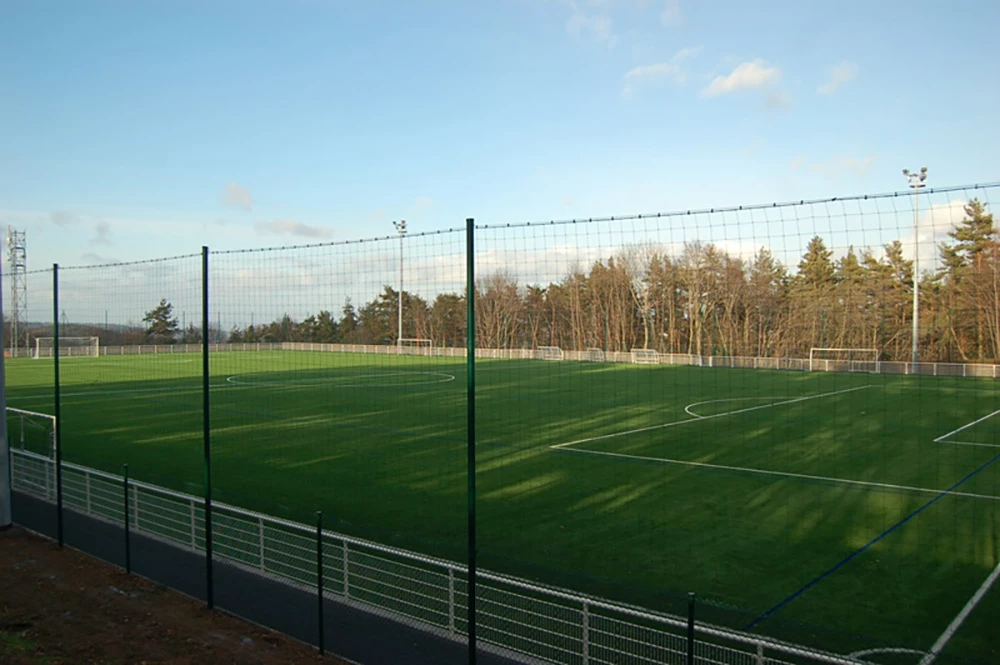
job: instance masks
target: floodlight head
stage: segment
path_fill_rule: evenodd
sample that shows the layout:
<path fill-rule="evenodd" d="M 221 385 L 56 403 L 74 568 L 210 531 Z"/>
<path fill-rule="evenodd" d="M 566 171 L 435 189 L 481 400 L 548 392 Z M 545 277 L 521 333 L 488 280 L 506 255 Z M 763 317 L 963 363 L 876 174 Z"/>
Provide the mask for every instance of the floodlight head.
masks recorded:
<path fill-rule="evenodd" d="M 904 168 L 902 171 L 902 172 L 905 177 L 909 177 L 910 173 L 909 169 Z"/>
<path fill-rule="evenodd" d="M 926 174 L 928 170 L 926 166 L 922 166 L 924 167 L 921 167 L 921 172 L 922 174 Z"/>

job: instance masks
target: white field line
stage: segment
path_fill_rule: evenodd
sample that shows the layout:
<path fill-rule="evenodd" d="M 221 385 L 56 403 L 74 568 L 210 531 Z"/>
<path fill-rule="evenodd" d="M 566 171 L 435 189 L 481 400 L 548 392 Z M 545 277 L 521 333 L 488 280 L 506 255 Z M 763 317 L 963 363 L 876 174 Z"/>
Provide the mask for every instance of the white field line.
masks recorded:
<path fill-rule="evenodd" d="M 769 399 L 784 400 L 789 398 L 782 396 L 763 396 L 761 397 L 746 397 L 728 398 L 703 401 L 691 404 L 685 407 L 684 411 L 693 417 L 699 419 L 707 418 L 712 416 L 703 416 L 692 411 L 695 407 L 707 404 L 740 401 L 747 401 Z"/>
<path fill-rule="evenodd" d="M 769 470 L 674 459 L 618 453 L 552 446 L 568 452 L 656 462 L 679 465 L 750 473 L 754 474 L 821 481 L 836 484 L 843 484 L 864 486 L 929 494 L 943 494 L 945 490 L 848 479 Z M 953 491 L 948 493 L 951 496 L 1000 501 L 1000 496 Z"/>
<path fill-rule="evenodd" d="M 1000 447 L 993 444 L 976 444 L 948 441 L 944 441 L 946 438 L 959 433 L 984 421 L 1000 413 L 1000 409 L 949 432 L 934 439 L 934 443 L 952 443 L 958 445 L 982 445 L 988 447 Z"/>
<path fill-rule="evenodd" d="M 996 448 L 1000 448 L 1000 444 L 982 443 L 975 442 L 953 441 L 935 441 L 938 443 L 949 445 L 955 445 L 972 446 L 981 447 Z"/>
<path fill-rule="evenodd" d="M 871 383 L 865 385 L 833 392 L 790 399 L 773 403 L 705 416 L 698 416 L 688 419 L 641 428 L 581 439 L 551 446 L 552 449 L 559 449 L 583 443 L 629 435 L 637 433 L 667 428 L 688 423 L 728 416 L 784 405 L 847 393 L 872 387 Z"/>
<path fill-rule="evenodd" d="M 925 656 L 919 661 L 919 665 L 931 665 L 960 627 L 964 621 L 977 605 L 1000 575 L 1000 565 L 998 565 L 987 578 L 933 645 Z"/>

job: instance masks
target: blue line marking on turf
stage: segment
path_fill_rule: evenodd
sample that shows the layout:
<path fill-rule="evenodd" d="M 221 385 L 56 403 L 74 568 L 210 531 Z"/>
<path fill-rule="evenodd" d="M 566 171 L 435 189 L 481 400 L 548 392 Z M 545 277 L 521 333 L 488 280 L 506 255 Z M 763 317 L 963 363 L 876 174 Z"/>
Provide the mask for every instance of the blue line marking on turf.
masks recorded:
<path fill-rule="evenodd" d="M 814 586 L 837 571 L 844 566 L 920 514 L 938 501 L 943 498 L 973 477 L 1000 459 L 1000 454 L 998 454 L 962 478 L 950 487 L 915 510 L 895 524 L 827 570 L 757 617 L 742 630 L 747 631 L 751 630 L 793 601 Z"/>

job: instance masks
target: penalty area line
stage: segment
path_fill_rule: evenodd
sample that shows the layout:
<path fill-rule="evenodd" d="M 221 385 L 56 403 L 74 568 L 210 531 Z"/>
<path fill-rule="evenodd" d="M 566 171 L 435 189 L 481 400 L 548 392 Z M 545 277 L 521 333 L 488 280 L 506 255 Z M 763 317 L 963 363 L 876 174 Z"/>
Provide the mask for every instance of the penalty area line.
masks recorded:
<path fill-rule="evenodd" d="M 862 386 L 821 394 L 789 399 L 769 404 L 761 405 L 705 416 L 696 416 L 688 419 L 676 421 L 603 435 L 585 438 L 551 446 L 554 449 L 567 448 L 574 445 L 650 431 L 668 428 L 679 425 L 722 417 L 729 416 L 785 405 L 871 388 L 871 383 Z"/>
<path fill-rule="evenodd" d="M 962 442 L 944 441 L 946 438 L 959 433 L 980 423 L 1000 413 L 1000 409 L 949 432 L 934 439 L 934 443 L 948 443 L 958 445 L 980 445 L 988 447 L 1000 447 L 994 444 L 977 444 Z"/>
<path fill-rule="evenodd" d="M 951 496 L 1000 501 L 1000 496 L 944 490 L 840 478 L 753 468 L 665 458 L 571 448 L 553 446 L 549 447 L 561 451 L 610 457 L 656 462 L 667 464 L 705 468 L 787 478 L 818 481 L 834 484 L 842 484 L 938 495 L 946 492 Z"/>
<path fill-rule="evenodd" d="M 964 621 L 975 608 L 1000 575 L 1000 564 L 995 568 L 946 629 L 920 661 L 918 665 L 931 665 L 961 626 Z"/>

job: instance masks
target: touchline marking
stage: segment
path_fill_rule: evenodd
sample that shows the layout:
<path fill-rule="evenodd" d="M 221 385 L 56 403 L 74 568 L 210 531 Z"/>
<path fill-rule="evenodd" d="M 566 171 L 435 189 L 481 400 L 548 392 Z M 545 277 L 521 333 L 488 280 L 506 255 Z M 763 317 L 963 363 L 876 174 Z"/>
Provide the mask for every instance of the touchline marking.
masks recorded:
<path fill-rule="evenodd" d="M 964 621 L 980 601 L 1000 575 L 1000 565 L 999 563 L 972 597 L 920 661 L 918 665 L 931 665 L 960 627 Z"/>
<path fill-rule="evenodd" d="M 947 491 L 940 489 L 930 489 L 926 488 L 840 478 L 752 468 L 656 457 L 571 448 L 562 448 L 557 445 L 550 448 L 571 452 L 620 458 L 658 462 L 662 463 L 741 472 L 764 475 L 813 480 L 837 484 L 844 484 L 855 485 L 939 495 Z M 1000 496 L 986 495 L 982 494 L 952 491 L 947 493 L 952 496 L 1000 501 Z"/>
<path fill-rule="evenodd" d="M 972 422 L 962 426 L 952 431 L 940 436 L 933 441 L 936 443 L 954 443 L 960 445 L 983 445 L 989 447 L 1000 447 L 994 444 L 974 444 L 958 442 L 943 441 L 943 439 L 958 433 L 992 417 L 997 414 L 1000 414 L 1000 409 L 995 411 Z"/>
<path fill-rule="evenodd" d="M 554 450 L 583 443 L 629 435 L 637 433 L 667 428 L 687 423 L 734 415 L 789 404 L 871 388 L 871 384 L 832 392 L 790 399 L 770 404 L 760 405 L 722 413 L 703 416 L 641 428 L 581 439 L 551 446 Z"/>

